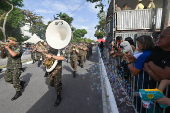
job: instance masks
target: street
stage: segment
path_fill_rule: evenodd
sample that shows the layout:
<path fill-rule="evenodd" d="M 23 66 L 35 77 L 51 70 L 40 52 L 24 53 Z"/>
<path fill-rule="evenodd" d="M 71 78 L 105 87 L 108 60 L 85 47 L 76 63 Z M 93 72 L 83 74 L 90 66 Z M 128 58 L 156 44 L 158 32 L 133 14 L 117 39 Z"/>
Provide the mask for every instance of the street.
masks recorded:
<path fill-rule="evenodd" d="M 0 107 L 0 112 L 3 113 L 57 113 L 102 113 L 103 111 L 102 96 L 99 67 L 98 60 L 99 62 L 98 57 L 97 47 L 93 47 L 93 56 L 91 56 L 89 60 L 86 61 L 83 68 L 82 68 L 78 66 L 77 70 L 77 77 L 74 79 L 72 74 L 73 72 L 69 62 L 63 61 L 62 78 L 62 100 L 59 106 L 55 107 L 53 106 L 56 99 L 55 88 L 50 86 L 49 83 L 48 78 L 44 78 L 45 70 L 44 66 L 37 67 L 37 62 L 34 64 L 29 64 L 22 66 L 26 68 L 26 71 L 22 73 L 21 78 L 20 76 L 21 80 L 27 81 L 26 82 L 25 87 L 22 91 L 22 96 L 17 99 L 18 100 L 12 101 L 11 102 L 11 98 L 15 95 L 15 90 L 11 84 L 6 83 L 3 77 L 4 77 L 4 72 L 0 74 L 0 102 L 1 100 Z"/>

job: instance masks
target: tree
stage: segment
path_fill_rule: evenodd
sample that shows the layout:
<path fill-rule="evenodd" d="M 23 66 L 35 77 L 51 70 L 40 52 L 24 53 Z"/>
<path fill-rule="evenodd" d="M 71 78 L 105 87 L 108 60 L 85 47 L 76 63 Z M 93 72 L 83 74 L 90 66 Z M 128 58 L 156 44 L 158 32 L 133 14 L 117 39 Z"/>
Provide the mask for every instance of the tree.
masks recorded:
<path fill-rule="evenodd" d="M 1 23 L 2 18 L 3 19 L 3 23 L 2 24 L 0 23 L 0 24 L 1 24 L 0 28 L 3 34 L 3 40 L 6 41 L 5 24 L 6 25 L 7 18 L 9 14 L 13 9 L 15 7 L 22 7 L 23 6 L 23 2 L 22 4 L 23 0 L 0 0 L 0 13 L 1 17 L 0 15 L 0 21 Z"/>
<path fill-rule="evenodd" d="M 18 41 L 23 41 L 23 36 L 21 31 L 21 27 L 25 25 L 25 19 L 24 15 L 21 14 L 21 9 L 14 7 L 13 11 L 10 13 L 7 19 L 6 26 L 6 36 L 10 37 L 8 36 L 12 36 L 16 38 L 17 38 Z"/>
<path fill-rule="evenodd" d="M 98 19 L 99 17 L 99 23 L 98 21 L 99 25 L 96 25 L 95 30 L 96 28 L 96 31 L 94 35 L 96 37 L 98 38 L 96 39 L 100 39 L 104 37 L 105 36 L 106 26 L 106 19 L 105 12 L 99 12 L 97 15 Z"/>
<path fill-rule="evenodd" d="M 87 31 L 84 29 L 78 29 L 74 31 L 73 35 L 73 39 L 81 40 L 79 39 L 85 36 L 86 33 L 87 35 Z"/>
<path fill-rule="evenodd" d="M 69 16 L 65 13 L 59 12 L 61 13 L 57 14 L 56 13 L 57 17 L 54 16 L 55 19 L 58 19 L 66 21 L 71 27 L 71 24 L 73 20 L 73 18 Z"/>
<path fill-rule="evenodd" d="M 96 39 L 102 39 L 105 35 L 106 34 L 102 31 L 96 31 L 94 35 L 96 37 L 98 38 Z"/>
<path fill-rule="evenodd" d="M 100 12 L 103 12 L 104 6 L 102 2 L 102 0 L 86 0 L 87 2 L 96 3 L 97 3 L 95 6 L 95 8 L 99 7 L 101 9 Z M 108 0 L 108 4 L 110 1 L 111 0 Z M 106 0 L 104 0 L 104 1 L 105 1 Z"/>
<path fill-rule="evenodd" d="M 36 24 L 42 23 L 42 18 L 44 17 L 40 16 L 32 11 L 23 9 L 22 12 L 23 15 L 25 15 L 26 21 L 29 23 L 31 28 L 30 27 L 30 32 L 31 30 L 33 36 L 34 33 L 34 29 L 36 26 Z"/>
<path fill-rule="evenodd" d="M 42 39 L 46 40 L 45 39 L 45 33 L 48 25 L 46 25 L 43 23 L 40 23 L 36 24 L 36 25 L 34 29 L 34 31 L 37 35 L 38 36 Z"/>

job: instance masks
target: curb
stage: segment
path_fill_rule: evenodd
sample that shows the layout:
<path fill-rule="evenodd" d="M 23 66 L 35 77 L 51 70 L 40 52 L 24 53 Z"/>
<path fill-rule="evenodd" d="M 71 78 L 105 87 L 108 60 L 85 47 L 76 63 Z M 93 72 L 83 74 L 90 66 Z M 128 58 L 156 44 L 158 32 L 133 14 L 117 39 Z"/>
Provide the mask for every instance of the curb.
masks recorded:
<path fill-rule="evenodd" d="M 31 64 L 33 62 L 31 61 L 27 61 L 29 62 L 22 63 L 22 67 L 23 66 L 27 64 Z M 2 68 L 1 72 L 0 73 L 4 72 L 6 69 L 7 68 Z M 24 62 L 24 61 L 23 60 L 23 62 Z"/>
<path fill-rule="evenodd" d="M 103 113 L 106 113 L 107 111 L 107 110 L 106 106 L 107 108 L 106 103 L 106 94 L 108 95 L 109 101 L 111 113 L 119 113 L 116 102 L 114 97 L 110 83 L 106 72 L 105 66 L 104 66 L 102 58 L 99 58 L 100 68 L 101 80 L 102 90 L 102 94 L 103 108 Z M 98 50 L 99 57 L 101 57 L 101 55 L 99 51 L 99 47 Z M 104 92 L 104 89 L 106 89 L 106 92 Z"/>

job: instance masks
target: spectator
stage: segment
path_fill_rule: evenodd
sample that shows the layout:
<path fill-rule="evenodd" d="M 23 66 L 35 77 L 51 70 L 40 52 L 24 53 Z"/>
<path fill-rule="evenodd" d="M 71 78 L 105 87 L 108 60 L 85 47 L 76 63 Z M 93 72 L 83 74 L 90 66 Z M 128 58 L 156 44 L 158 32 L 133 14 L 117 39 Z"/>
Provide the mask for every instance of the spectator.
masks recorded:
<path fill-rule="evenodd" d="M 158 40 L 157 45 L 154 49 L 152 53 L 146 61 L 145 65 L 145 69 L 155 81 L 160 81 L 164 79 L 170 79 L 170 27 L 169 27 L 164 30 L 163 31 L 158 37 Z"/>
<path fill-rule="evenodd" d="M 114 57 L 118 54 L 122 55 L 121 54 L 121 50 L 124 48 L 120 45 L 121 41 L 122 43 L 123 41 L 121 36 L 117 36 L 116 39 L 115 51 L 116 50 L 113 55 L 112 53 L 111 56 Z"/>
<path fill-rule="evenodd" d="M 143 70 L 144 64 L 145 61 L 148 56 L 149 58 L 149 56 L 151 53 L 151 51 L 154 47 L 154 42 L 152 38 L 150 37 L 152 36 L 143 35 L 145 36 L 141 36 L 136 39 L 137 41 L 137 43 L 138 49 L 143 51 L 143 53 L 139 56 L 137 60 L 136 59 L 135 67 L 134 67 L 130 64 L 129 59 L 127 55 L 124 55 L 125 60 L 126 60 L 129 67 L 129 69 L 134 76 L 138 74 Z"/>
<path fill-rule="evenodd" d="M 158 89 L 163 92 L 166 87 L 170 85 L 170 80 L 162 80 L 160 84 L 159 85 Z M 164 97 L 162 98 L 160 98 L 156 100 L 159 104 L 161 104 L 165 105 L 170 106 L 170 98 Z"/>
<path fill-rule="evenodd" d="M 149 0 L 148 2 L 148 6 L 147 9 L 151 9 L 155 8 L 155 3 L 154 5 L 153 0 Z"/>
<path fill-rule="evenodd" d="M 142 4 L 142 0 L 139 0 L 137 5 L 135 9 L 135 10 L 144 9 L 144 5 Z"/>
<path fill-rule="evenodd" d="M 117 6 L 117 2 L 115 5 L 115 12 L 121 11 L 121 8 Z"/>
<path fill-rule="evenodd" d="M 100 47 L 101 57 L 103 54 L 103 49 L 104 45 L 102 40 L 100 43 L 99 49 Z"/>
<path fill-rule="evenodd" d="M 125 37 L 125 41 L 128 41 L 130 44 L 132 48 L 133 52 L 135 52 L 135 49 L 133 39 L 131 37 L 127 37 L 126 39 Z"/>
<path fill-rule="evenodd" d="M 115 46 L 114 45 L 114 41 L 111 41 L 110 44 L 110 46 L 108 50 L 110 52 L 108 53 L 113 52 L 114 52 Z"/>
<path fill-rule="evenodd" d="M 166 79 L 170 79 L 170 27 L 167 27 L 166 29 L 162 31 L 162 32 L 158 37 L 157 45 L 154 49 L 150 56 L 147 59 L 145 63 L 144 67 L 146 71 L 151 77 L 150 81 L 149 82 L 149 88 L 154 89 L 152 88 L 156 88 L 156 81 L 160 82 L 162 80 Z M 169 113 L 170 113 L 170 107 L 168 107 L 167 109 L 166 107 L 166 112 Z M 170 93 L 169 93 L 167 97 L 170 98 Z M 168 92 L 170 92 L 170 91 L 169 89 Z M 164 93 L 165 95 L 165 92 Z"/>
<path fill-rule="evenodd" d="M 128 5 L 126 4 L 125 3 L 122 10 L 131 10 L 131 8 L 126 6 Z"/>
<path fill-rule="evenodd" d="M 125 59 L 128 65 L 130 71 L 133 76 L 135 76 L 135 77 L 136 82 L 138 79 L 137 90 L 138 93 L 139 89 L 145 88 L 144 89 L 148 88 L 149 79 L 149 75 L 145 72 L 144 73 L 144 78 L 143 75 L 143 69 L 145 61 L 149 56 L 155 45 L 154 46 L 154 42 L 151 36 L 144 35 L 142 36 L 141 36 L 136 39 L 137 43 L 138 49 L 140 52 L 142 49 L 143 53 L 137 58 L 134 68 L 131 64 L 129 57 L 126 55 L 124 55 L 124 59 Z M 141 101 L 140 97 L 137 97 L 137 108 L 138 112 L 140 111 Z M 142 113 L 145 113 L 145 108 L 142 108 Z M 139 74 L 139 76 L 136 76 L 137 75 Z M 143 83 L 143 88 L 142 86 Z"/>

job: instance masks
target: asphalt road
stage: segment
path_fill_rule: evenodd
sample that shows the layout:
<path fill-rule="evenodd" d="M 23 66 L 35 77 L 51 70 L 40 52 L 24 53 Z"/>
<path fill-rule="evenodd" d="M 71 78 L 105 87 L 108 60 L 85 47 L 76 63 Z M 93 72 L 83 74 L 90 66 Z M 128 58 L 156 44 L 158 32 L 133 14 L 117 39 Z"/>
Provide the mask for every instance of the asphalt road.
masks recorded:
<path fill-rule="evenodd" d="M 50 87 L 49 83 L 48 78 L 44 78 L 44 68 L 43 66 L 37 67 L 37 63 L 24 65 L 23 67 L 26 67 L 26 71 L 22 73 L 21 77 L 20 78 L 25 81 L 26 81 L 25 87 L 22 91 L 22 96 L 17 99 L 18 100 L 12 101 L 11 102 L 11 98 L 15 95 L 15 91 L 12 85 L 7 83 L 5 83 L 4 77 L 4 73 L 0 73 L 0 113 L 101 113 L 103 112 L 102 95 L 100 78 L 99 69 L 97 47 L 93 47 L 93 55 L 90 59 L 85 62 L 84 68 L 81 68 L 78 66 L 77 78 L 73 78 L 72 71 L 70 64 L 63 61 L 62 80 L 63 87 L 62 90 L 62 101 L 60 105 L 56 107 L 53 106 L 54 103 L 56 99 L 56 96 L 54 87 Z"/>

